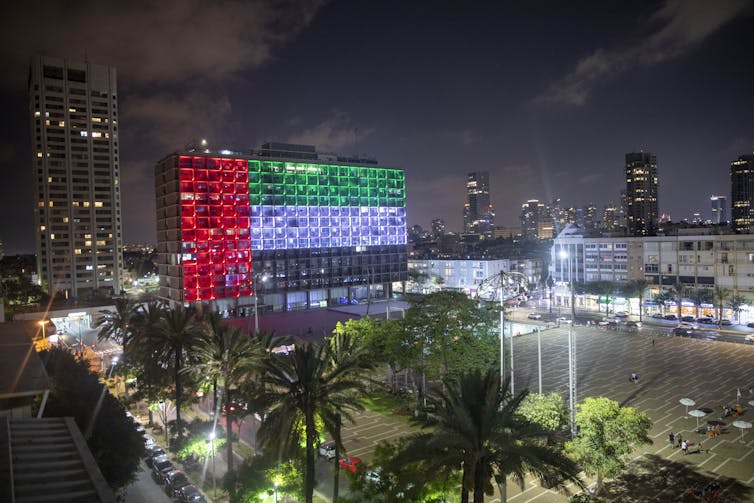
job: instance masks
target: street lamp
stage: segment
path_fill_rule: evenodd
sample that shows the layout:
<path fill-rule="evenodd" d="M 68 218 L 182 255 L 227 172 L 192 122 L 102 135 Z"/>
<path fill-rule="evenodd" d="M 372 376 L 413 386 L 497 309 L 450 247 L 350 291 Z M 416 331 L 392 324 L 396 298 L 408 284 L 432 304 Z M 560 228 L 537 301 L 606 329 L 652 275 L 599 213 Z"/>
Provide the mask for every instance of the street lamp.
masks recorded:
<path fill-rule="evenodd" d="M 256 287 L 256 282 L 254 282 L 254 311 L 255 331 L 255 335 L 259 334 L 258 311 L 258 291 Z M 268 278 L 267 274 L 263 274 L 260 278 L 261 282 L 265 282 Z"/>
<path fill-rule="evenodd" d="M 274 503 L 278 503 L 278 484 L 277 479 L 274 483 Z"/>
<path fill-rule="evenodd" d="M 216 434 L 214 430 L 209 433 L 210 446 L 212 457 L 212 467 L 213 485 L 213 489 L 214 497 L 216 498 L 216 486 L 215 463 L 215 456 L 214 441 Z"/>

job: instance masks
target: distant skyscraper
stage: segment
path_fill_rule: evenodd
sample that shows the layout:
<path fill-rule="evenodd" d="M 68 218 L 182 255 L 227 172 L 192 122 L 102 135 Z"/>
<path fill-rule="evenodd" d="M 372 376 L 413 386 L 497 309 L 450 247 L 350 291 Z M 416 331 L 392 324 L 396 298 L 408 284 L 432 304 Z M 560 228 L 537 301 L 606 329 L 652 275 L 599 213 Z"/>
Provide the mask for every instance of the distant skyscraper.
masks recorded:
<path fill-rule="evenodd" d="M 754 155 L 743 155 L 736 160 L 731 162 L 730 174 L 731 178 L 731 221 L 734 232 L 739 233 L 750 233 L 752 224 L 754 221 Z"/>
<path fill-rule="evenodd" d="M 445 223 L 443 219 L 437 218 L 438 219 L 433 219 L 431 224 L 432 228 L 433 237 L 438 238 L 443 235 L 444 235 L 446 231 L 446 227 Z"/>
<path fill-rule="evenodd" d="M 589 204 L 582 209 L 582 222 L 583 228 L 588 229 L 596 229 L 598 225 L 599 218 L 597 214 L 597 207 L 593 204 Z"/>
<path fill-rule="evenodd" d="M 102 290 L 120 291 L 122 260 L 121 210 L 119 176 L 118 117 L 116 72 L 114 68 L 83 62 L 36 56 L 31 65 L 29 83 L 29 106 L 32 146 L 35 234 L 38 273 L 44 287 L 48 292 L 80 297 Z"/>
<path fill-rule="evenodd" d="M 728 222 L 727 215 L 727 196 L 719 195 L 714 195 L 710 197 L 711 209 L 711 216 L 712 214 L 711 222 L 714 224 L 724 224 Z"/>
<path fill-rule="evenodd" d="M 494 226 L 494 220 L 495 214 L 490 199 L 489 172 L 474 172 L 468 174 L 467 181 L 467 198 L 464 208 L 464 231 L 467 233 L 476 233 L 491 236 Z"/>
<path fill-rule="evenodd" d="M 551 239 L 553 236 L 553 219 L 547 206 L 535 199 L 531 199 L 522 205 L 521 220 L 521 233 L 523 239 Z"/>
<path fill-rule="evenodd" d="M 611 232 L 617 231 L 620 227 L 620 212 L 617 206 L 616 207 L 613 203 L 609 203 L 603 207 L 602 222 L 601 228 L 606 231 Z"/>
<path fill-rule="evenodd" d="M 625 158 L 627 216 L 628 234 L 638 236 L 655 234 L 657 230 L 658 218 L 658 181 L 656 155 L 646 152 L 637 153 L 626 153 Z"/>

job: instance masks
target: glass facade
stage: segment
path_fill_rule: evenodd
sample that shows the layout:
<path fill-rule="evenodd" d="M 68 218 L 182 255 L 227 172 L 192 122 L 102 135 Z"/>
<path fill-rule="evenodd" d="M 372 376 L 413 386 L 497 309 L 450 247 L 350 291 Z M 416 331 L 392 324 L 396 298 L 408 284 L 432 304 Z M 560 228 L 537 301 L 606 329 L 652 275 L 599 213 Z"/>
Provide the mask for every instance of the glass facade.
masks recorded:
<path fill-rule="evenodd" d="M 396 280 L 405 274 L 406 217 L 405 210 L 405 178 L 402 170 L 382 168 L 256 159 L 241 159 L 179 156 L 181 265 L 183 272 L 184 301 L 190 302 L 252 295 L 252 250 L 265 262 L 264 270 L 275 270 L 274 279 L 266 288 L 287 290 Z M 280 262 L 273 265 L 269 261 L 274 257 Z"/>

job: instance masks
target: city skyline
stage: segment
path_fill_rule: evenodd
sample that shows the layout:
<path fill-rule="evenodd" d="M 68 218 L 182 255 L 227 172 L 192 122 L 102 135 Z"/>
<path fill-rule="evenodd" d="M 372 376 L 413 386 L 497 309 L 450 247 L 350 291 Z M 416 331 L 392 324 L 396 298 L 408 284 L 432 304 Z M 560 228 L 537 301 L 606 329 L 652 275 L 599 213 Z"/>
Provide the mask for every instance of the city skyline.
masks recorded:
<path fill-rule="evenodd" d="M 624 185 L 624 153 L 642 150 L 654 152 L 660 160 L 658 210 L 681 218 L 708 207 L 711 194 L 730 195 L 729 162 L 754 150 L 754 128 L 743 111 L 754 107 L 754 76 L 746 48 L 754 44 L 748 29 L 753 9 L 747 2 L 650 2 L 639 5 L 578 4 L 539 6 L 476 6 L 475 10 L 449 2 L 430 8 L 393 2 L 360 4 L 297 2 L 281 13 L 272 3 L 164 4 L 145 17 L 137 6 L 113 6 L 108 12 L 84 1 L 68 12 L 49 2 L 12 8 L 5 18 L 6 71 L 0 82 L 7 117 L 0 138 L 0 163 L 7 180 L 0 189 L 4 219 L 0 231 L 7 255 L 34 250 L 31 153 L 25 80 L 32 55 L 41 53 L 112 66 L 118 70 L 124 242 L 156 242 L 152 177 L 156 161 L 199 138 L 207 137 L 213 146 L 250 150 L 269 140 L 314 144 L 319 150 L 370 155 L 406 171 L 408 224 L 428 227 L 432 218 L 444 218 L 448 229 L 461 229 L 466 176 L 468 172 L 489 171 L 497 225 L 518 226 L 521 204 L 529 198 L 548 202 L 559 197 L 567 206 L 616 202 Z"/>

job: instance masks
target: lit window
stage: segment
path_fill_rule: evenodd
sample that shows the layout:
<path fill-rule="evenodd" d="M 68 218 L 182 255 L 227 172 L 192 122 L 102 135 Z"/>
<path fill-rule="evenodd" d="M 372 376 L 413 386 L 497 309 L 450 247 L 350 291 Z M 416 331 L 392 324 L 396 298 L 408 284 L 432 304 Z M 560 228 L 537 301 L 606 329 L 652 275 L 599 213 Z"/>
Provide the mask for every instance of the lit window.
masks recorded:
<path fill-rule="evenodd" d="M 55 234 L 50 234 L 50 239 L 53 240 L 55 239 Z"/>
<path fill-rule="evenodd" d="M 44 201 L 39 201 L 38 203 L 38 207 L 44 207 Z"/>
<path fill-rule="evenodd" d="M 40 150 L 39 152 L 38 150 L 37 155 L 38 158 L 42 158 L 43 156 L 42 152 Z"/>
<path fill-rule="evenodd" d="M 52 177 L 48 177 L 48 183 L 52 183 L 53 179 Z"/>
<path fill-rule="evenodd" d="M 40 227 L 40 231 L 44 231 L 46 230 L 46 226 L 45 225 L 41 225 Z"/>
<path fill-rule="evenodd" d="M 54 202 L 53 201 L 49 201 L 49 207 L 53 207 L 54 206 Z"/>
<path fill-rule="evenodd" d="M 91 234 L 86 234 L 84 235 L 85 239 L 91 239 Z"/>
<path fill-rule="evenodd" d="M 69 108 L 69 113 L 75 113 L 77 111 L 76 108 Z"/>
<path fill-rule="evenodd" d="M 70 204 L 75 207 L 79 207 L 79 203 L 78 201 L 74 201 Z"/>
<path fill-rule="evenodd" d="M 84 201 L 83 204 L 84 207 L 88 207 L 90 206 L 90 202 L 88 201 Z"/>
<path fill-rule="evenodd" d="M 105 246 L 106 243 L 105 240 L 99 240 L 96 242 L 97 246 Z"/>
<path fill-rule="evenodd" d="M 92 117 L 91 120 L 94 123 L 98 123 L 102 122 L 101 118 L 97 117 Z"/>
<path fill-rule="evenodd" d="M 92 242 L 90 240 L 86 240 L 84 244 L 85 246 L 90 247 L 91 247 Z"/>
<path fill-rule="evenodd" d="M 82 131 L 80 131 L 80 136 L 85 137 L 89 136 L 88 135 L 88 131 L 84 130 Z"/>
<path fill-rule="evenodd" d="M 59 124 L 58 124 L 60 127 L 64 127 L 65 125 L 65 121 L 59 121 Z"/>
<path fill-rule="evenodd" d="M 97 132 L 93 131 L 91 136 L 94 138 L 98 138 L 102 137 L 102 133 L 101 132 Z"/>
<path fill-rule="evenodd" d="M 63 223 L 67 223 L 69 222 L 69 218 L 68 217 L 64 217 L 63 219 Z"/>
<path fill-rule="evenodd" d="M 50 125 L 50 120 L 48 119 L 46 120 L 45 121 L 45 125 L 48 126 Z"/>
<path fill-rule="evenodd" d="M 91 265 L 86 265 L 85 268 L 88 272 L 89 271 L 93 270 L 93 266 Z"/>
<path fill-rule="evenodd" d="M 82 253 L 82 250 L 78 248 L 74 249 L 74 254 L 79 255 L 83 254 Z"/>
<path fill-rule="evenodd" d="M 35 111 L 34 113 L 34 117 L 40 117 L 41 115 L 40 111 Z"/>
<path fill-rule="evenodd" d="M 94 206 L 97 207 L 103 207 L 103 203 L 100 201 L 95 201 Z"/>

